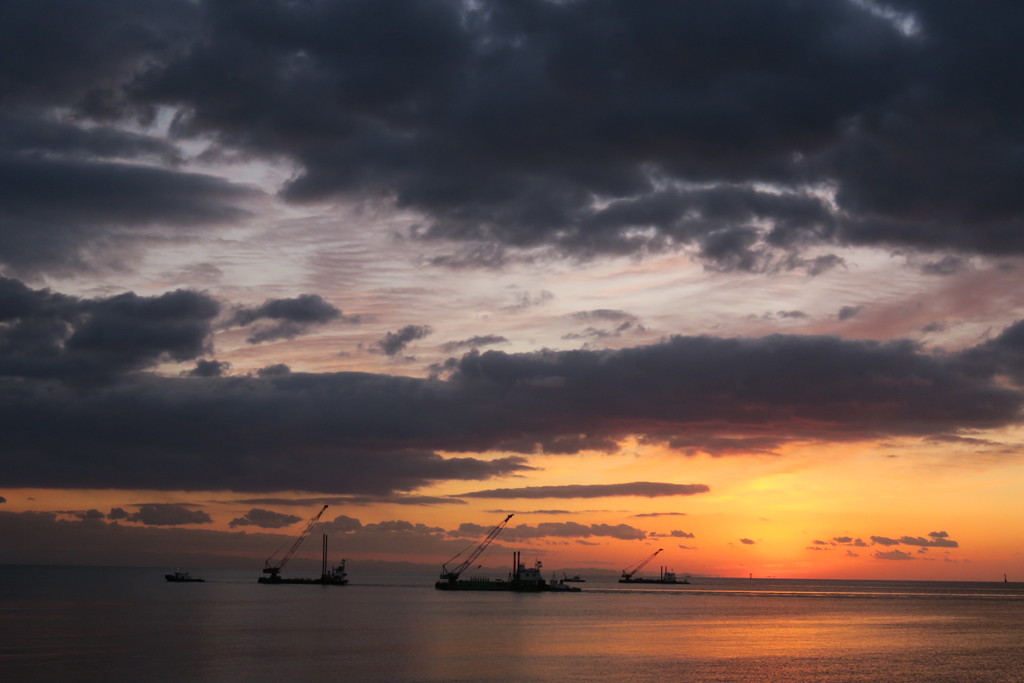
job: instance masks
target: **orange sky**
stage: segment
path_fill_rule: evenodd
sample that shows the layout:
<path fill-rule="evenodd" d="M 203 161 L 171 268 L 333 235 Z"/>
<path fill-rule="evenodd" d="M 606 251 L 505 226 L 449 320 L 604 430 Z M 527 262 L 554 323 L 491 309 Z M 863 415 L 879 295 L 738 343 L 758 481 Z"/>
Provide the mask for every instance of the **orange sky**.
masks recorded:
<path fill-rule="evenodd" d="M 695 495 L 658 497 L 616 496 L 581 499 L 465 499 L 466 505 L 415 506 L 391 504 L 354 505 L 333 501 L 321 521 L 329 522 L 341 516 L 358 519 L 365 528 L 333 533 L 332 548 L 358 566 L 360 561 L 379 560 L 434 564 L 446 560 L 447 545 L 425 542 L 404 545 L 395 534 L 389 541 L 366 536 L 365 525 L 399 521 L 425 526 L 424 535 L 436 542 L 466 522 L 489 528 L 508 512 L 517 513 L 484 561 L 487 566 L 504 566 L 504 548 L 523 551 L 524 557 L 541 559 L 551 570 L 593 568 L 617 571 L 659 548 L 665 548 L 652 567 L 664 565 L 682 574 L 728 576 L 962 580 L 992 580 L 1024 573 L 1024 563 L 1011 521 L 1019 515 L 1019 494 L 1024 468 L 1019 459 L 973 449 L 908 441 L 837 445 L 799 444 L 770 455 L 713 457 L 685 455 L 630 442 L 616 455 L 589 453 L 535 458 L 538 471 L 501 483 L 509 487 L 604 484 L 625 481 L 642 470 L 643 479 L 679 483 L 705 482 L 711 491 Z M 4 512 L 62 511 L 61 518 L 80 525 L 73 513 L 93 509 L 103 512 L 145 503 L 191 504 L 211 514 L 210 523 L 182 525 L 178 528 L 234 535 L 257 529 L 228 525 L 254 506 L 230 492 L 17 489 L 8 492 Z M 642 531 L 645 538 L 628 540 L 606 536 L 514 538 L 514 531 L 569 522 L 581 525 L 624 525 Z M 306 498 L 310 502 L 299 506 L 266 504 L 266 508 L 303 518 L 275 533 L 296 535 L 316 508 L 317 495 L 283 492 L 262 498 Z M 465 483 L 448 483 L 418 491 L 425 496 L 456 496 L 478 487 Z M 238 552 L 256 562 L 277 547 L 256 541 Z M 188 546 L 187 533 L 164 551 L 187 558 L 198 549 Z M 895 542 L 905 538 L 956 541 L 953 548 Z M 67 561 L 95 561 L 96 557 L 68 555 Z M 987 434 L 988 439 L 1012 439 L 1013 433 Z M 118 521 L 120 525 L 146 529 L 142 522 Z M 310 543 L 304 554 L 311 556 L 319 549 Z M 871 537 L 893 540 L 886 546 Z M 198 544 L 209 553 L 208 539 Z"/>

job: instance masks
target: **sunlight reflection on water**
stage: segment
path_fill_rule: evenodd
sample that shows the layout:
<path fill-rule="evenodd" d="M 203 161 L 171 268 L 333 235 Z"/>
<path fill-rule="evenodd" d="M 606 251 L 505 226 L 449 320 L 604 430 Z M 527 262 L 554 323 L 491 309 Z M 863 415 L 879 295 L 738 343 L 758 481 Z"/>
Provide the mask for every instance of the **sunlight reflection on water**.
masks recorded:
<path fill-rule="evenodd" d="M 1024 646 L 1024 593 L 988 584 L 896 586 L 787 584 L 785 592 L 765 583 L 765 591 L 738 590 L 724 581 L 685 590 L 635 590 L 592 581 L 578 594 L 449 593 L 433 590 L 428 577 L 373 577 L 374 584 L 339 587 L 258 585 L 250 574 L 209 574 L 207 584 L 167 585 L 158 571 L 137 569 L 97 570 L 4 568 L 0 569 L 0 631 L 0 669 L 8 680 L 146 680 L 261 681 L 274 679 L 451 681 L 646 680 L 744 681 L 765 680 L 1008 681 L 1021 680 L 1020 655 Z"/>

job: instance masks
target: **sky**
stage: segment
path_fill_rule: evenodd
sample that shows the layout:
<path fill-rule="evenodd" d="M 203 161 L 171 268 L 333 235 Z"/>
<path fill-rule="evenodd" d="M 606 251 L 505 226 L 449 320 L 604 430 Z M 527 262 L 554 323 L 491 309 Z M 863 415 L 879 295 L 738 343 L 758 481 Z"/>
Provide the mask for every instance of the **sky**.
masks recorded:
<path fill-rule="evenodd" d="M 258 568 L 328 504 L 312 535 L 327 534 L 356 581 L 360 565 L 436 568 L 514 512 L 483 563 L 504 568 L 515 550 L 553 570 L 618 571 L 660 548 L 657 564 L 691 575 L 1024 581 L 1024 192 L 1024 91 L 1016 85 L 1024 68 L 1024 4 L 991 0 L 703 0 L 681 3 L 592 0 L 8 0 L 0 15 L 0 563 Z M 318 556 L 320 543 L 310 541 L 298 561 Z"/>

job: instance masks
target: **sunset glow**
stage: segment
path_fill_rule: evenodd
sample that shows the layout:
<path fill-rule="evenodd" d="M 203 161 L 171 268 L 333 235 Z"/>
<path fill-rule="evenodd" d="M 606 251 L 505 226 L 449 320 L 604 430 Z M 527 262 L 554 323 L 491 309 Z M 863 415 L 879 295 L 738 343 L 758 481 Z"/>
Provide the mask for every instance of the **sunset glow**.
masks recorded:
<path fill-rule="evenodd" d="M 616 571 L 661 547 L 658 563 L 693 576 L 979 580 L 1024 579 L 1024 420 L 1024 200 L 1020 186 L 1024 121 L 1011 86 L 1020 64 L 1018 11 L 1004 6 L 984 17 L 968 3 L 765 3 L 495 2 L 321 3 L 115 2 L 108 11 L 55 0 L 0 10 L 14 59 L 3 60 L 0 147 L 0 564 L 258 566 L 326 504 L 319 527 L 358 572 L 360 563 L 409 563 L 427 573 L 509 514 L 516 514 L 482 563 L 501 568 L 515 549 L 551 568 Z"/>

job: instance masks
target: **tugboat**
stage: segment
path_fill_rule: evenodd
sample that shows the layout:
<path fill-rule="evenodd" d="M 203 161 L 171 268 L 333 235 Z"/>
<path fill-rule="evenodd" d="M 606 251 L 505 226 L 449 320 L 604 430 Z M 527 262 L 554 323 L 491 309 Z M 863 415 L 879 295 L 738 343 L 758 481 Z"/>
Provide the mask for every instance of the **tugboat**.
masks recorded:
<path fill-rule="evenodd" d="M 187 571 L 183 571 L 179 568 L 172 574 L 165 574 L 166 581 L 171 582 L 204 582 L 204 578 L 192 577 Z"/>
<path fill-rule="evenodd" d="M 579 592 L 581 588 L 564 585 L 564 583 L 546 582 L 541 575 L 542 563 L 536 560 L 534 567 L 526 567 L 520 560 L 520 553 L 515 551 L 513 559 L 513 570 L 507 580 L 484 577 L 473 577 L 467 580 L 460 579 L 461 574 L 472 565 L 504 528 L 514 515 L 510 513 L 504 520 L 490 530 L 480 543 L 473 549 L 461 563 L 450 570 L 447 565 L 461 556 L 462 551 L 442 565 L 442 572 L 434 587 L 439 590 L 507 591 L 522 592 L 546 592 L 550 591 L 569 592 Z"/>

